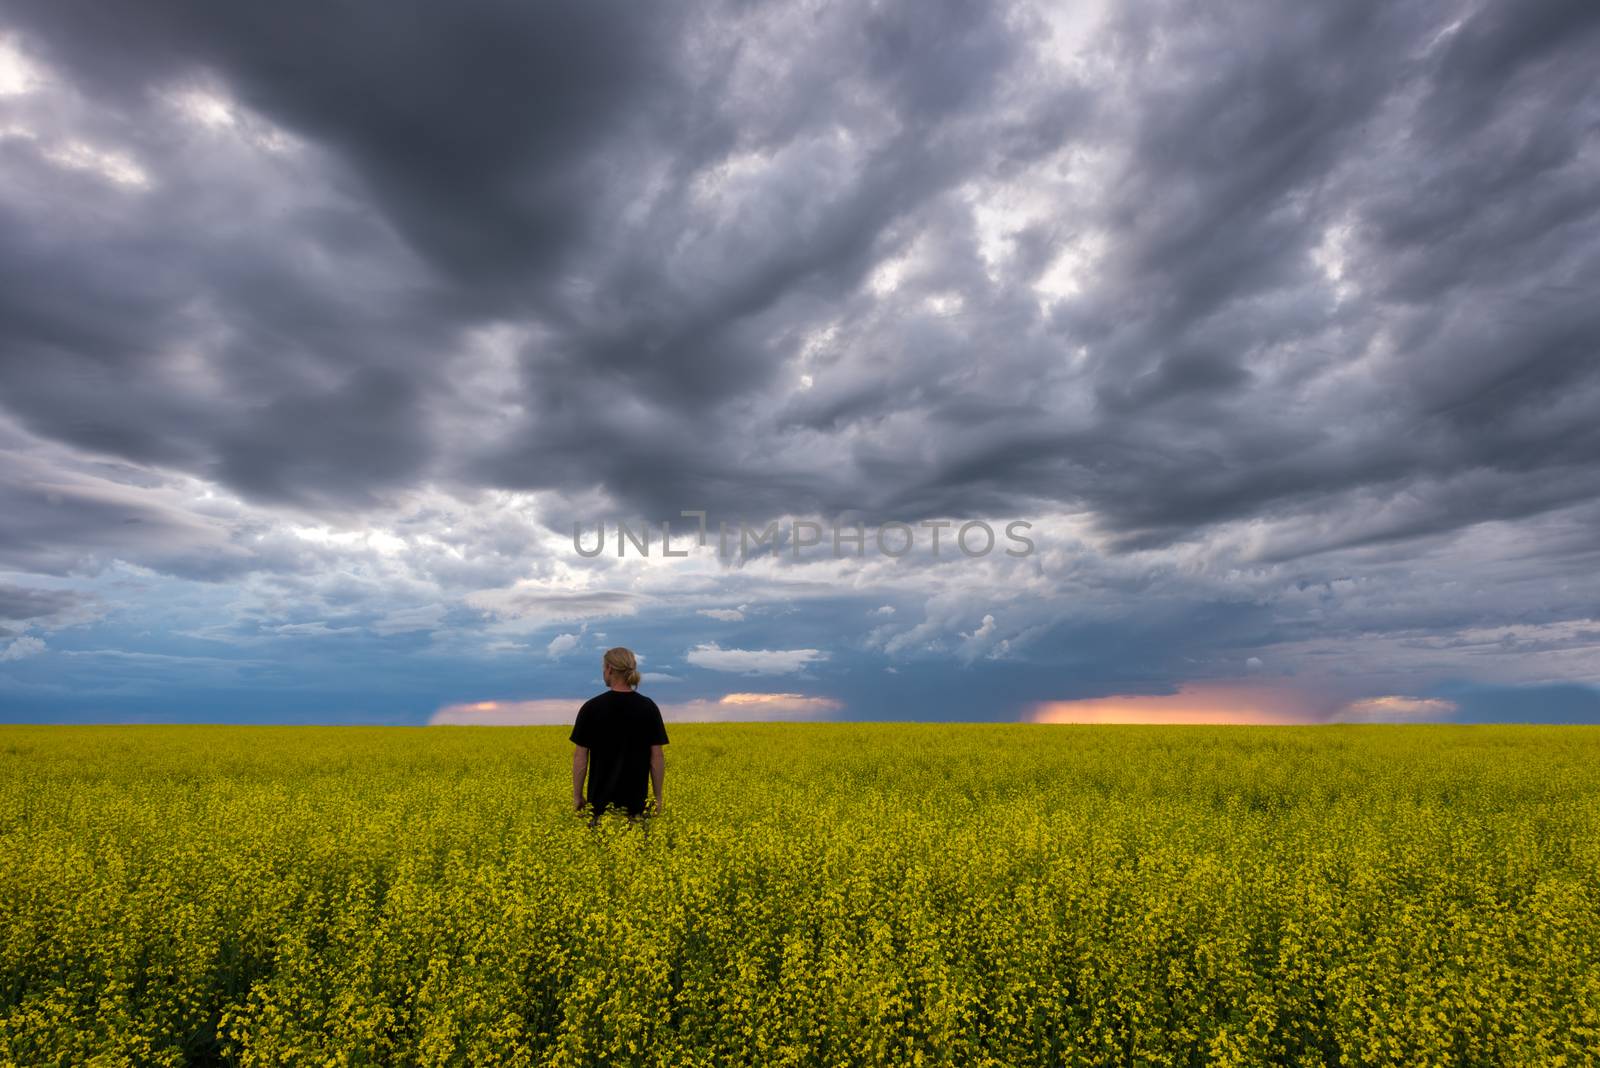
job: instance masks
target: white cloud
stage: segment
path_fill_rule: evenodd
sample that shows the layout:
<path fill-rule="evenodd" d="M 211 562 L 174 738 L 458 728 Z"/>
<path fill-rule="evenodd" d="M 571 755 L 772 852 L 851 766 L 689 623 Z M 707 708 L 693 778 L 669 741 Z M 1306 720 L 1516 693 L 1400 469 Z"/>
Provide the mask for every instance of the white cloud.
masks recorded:
<path fill-rule="evenodd" d="M 972 632 L 961 632 L 961 637 L 966 640 L 959 654 L 964 662 L 971 662 L 981 652 L 986 659 L 999 659 L 1007 655 L 1011 650 L 1011 639 L 994 640 L 996 632 L 996 622 L 993 614 L 985 614 L 979 627 Z"/>
<path fill-rule="evenodd" d="M 791 693 L 733 692 L 716 699 L 700 698 L 687 701 L 658 703 L 667 722 L 803 720 L 825 719 L 844 708 L 837 699 Z M 497 726 L 534 725 L 565 725 L 573 722 L 586 698 L 549 698 L 515 701 L 487 701 L 458 703 L 441 707 L 429 718 L 428 725 L 474 725 Z"/>
<path fill-rule="evenodd" d="M 11 35 L 0 37 L 0 97 L 25 94 L 32 91 L 41 80 L 39 70 L 19 51 Z"/>
<path fill-rule="evenodd" d="M 559 634 L 550 641 L 547 647 L 547 654 L 553 658 L 558 658 L 575 649 L 579 643 L 579 635 L 571 633 Z"/>
<path fill-rule="evenodd" d="M 201 125 L 212 128 L 234 126 L 236 120 L 231 102 L 222 96 L 200 89 L 191 89 L 172 95 L 171 101 L 185 117 Z"/>
<path fill-rule="evenodd" d="M 789 693 L 736 693 L 728 693 L 718 700 L 696 699 L 691 701 L 660 704 L 664 719 L 670 722 L 801 720 L 824 719 L 843 708 L 842 703 L 836 699 Z"/>
<path fill-rule="evenodd" d="M 391 611 L 372 625 L 372 630 L 381 635 L 390 635 L 422 630 L 432 630 L 440 625 L 447 610 L 443 604 L 430 604 Z"/>
<path fill-rule="evenodd" d="M 549 698 L 518 701 L 485 701 L 447 705 L 434 712 L 428 721 L 428 725 L 534 725 L 569 724 L 575 721 L 577 712 L 587 698 Z"/>
<path fill-rule="evenodd" d="M 315 621 L 280 625 L 269 628 L 273 633 L 282 635 L 293 636 L 324 635 L 354 628 L 337 628 L 331 627 L 324 621 Z"/>
<path fill-rule="evenodd" d="M 41 638 L 25 635 L 15 639 L 0 652 L 0 662 L 16 661 L 42 653 L 46 649 L 46 644 Z"/>
<path fill-rule="evenodd" d="M 72 140 L 45 150 L 45 158 L 58 165 L 69 169 L 91 171 L 118 185 L 145 187 L 150 184 L 147 174 L 131 157 L 117 151 L 97 148 L 82 141 Z"/>
<path fill-rule="evenodd" d="M 896 609 L 891 605 L 883 605 L 875 610 L 875 614 L 885 616 L 891 616 L 895 614 Z"/>
<path fill-rule="evenodd" d="M 467 593 L 463 599 L 467 605 L 499 619 L 520 621 L 529 626 L 545 626 L 552 623 L 636 615 L 640 599 L 628 592 L 585 588 L 567 575 L 555 580 L 523 579 L 509 587 L 477 590 Z"/>
<path fill-rule="evenodd" d="M 730 622 L 743 621 L 745 617 L 743 611 L 739 609 L 699 609 L 697 613 L 718 620 Z"/>
<path fill-rule="evenodd" d="M 1343 706 L 1333 718 L 1338 721 L 1361 722 L 1401 722 L 1419 720 L 1437 720 L 1447 718 L 1458 709 L 1457 703 L 1445 699 L 1421 698 L 1397 695 L 1387 695 L 1353 701 Z"/>
<path fill-rule="evenodd" d="M 698 645 L 686 655 L 686 660 L 693 665 L 715 671 L 757 675 L 794 673 L 802 670 L 810 663 L 827 659 L 827 654 L 816 649 L 766 650 L 722 649 L 714 642 Z"/>

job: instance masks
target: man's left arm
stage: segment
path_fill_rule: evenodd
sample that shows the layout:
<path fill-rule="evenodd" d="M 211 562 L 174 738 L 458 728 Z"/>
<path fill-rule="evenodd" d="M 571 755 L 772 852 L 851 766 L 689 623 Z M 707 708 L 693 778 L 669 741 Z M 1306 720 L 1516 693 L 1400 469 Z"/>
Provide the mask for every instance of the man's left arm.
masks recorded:
<path fill-rule="evenodd" d="M 589 748 L 581 746 L 575 746 L 573 758 L 573 797 L 575 809 L 581 810 L 584 806 L 584 785 L 589 762 Z"/>

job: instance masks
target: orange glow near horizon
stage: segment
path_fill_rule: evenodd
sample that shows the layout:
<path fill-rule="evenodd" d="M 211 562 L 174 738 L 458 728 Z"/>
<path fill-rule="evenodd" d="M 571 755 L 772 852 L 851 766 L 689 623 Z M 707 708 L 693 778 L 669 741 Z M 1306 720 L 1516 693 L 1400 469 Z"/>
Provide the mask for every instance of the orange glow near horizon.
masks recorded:
<path fill-rule="evenodd" d="M 1287 725 L 1302 725 L 1325 722 L 1322 707 L 1311 695 L 1280 684 L 1241 682 L 1194 682 L 1182 684 L 1177 694 L 1116 696 L 1075 700 L 1038 702 L 1022 718 L 1028 723 L 1124 724 Z"/>

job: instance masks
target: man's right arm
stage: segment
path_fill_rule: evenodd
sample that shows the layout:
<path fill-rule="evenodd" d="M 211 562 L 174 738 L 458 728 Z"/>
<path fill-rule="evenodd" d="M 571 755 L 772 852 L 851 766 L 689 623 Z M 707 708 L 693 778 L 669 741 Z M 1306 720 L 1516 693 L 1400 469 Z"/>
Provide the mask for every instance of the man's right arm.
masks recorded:
<path fill-rule="evenodd" d="M 584 785 L 589 762 L 589 749 L 582 746 L 575 746 L 573 760 L 573 796 L 575 808 L 582 809 L 584 805 Z"/>
<path fill-rule="evenodd" d="M 652 788 L 654 793 L 656 810 L 660 811 L 663 806 L 664 768 L 664 754 L 662 745 L 651 745 L 650 772 Z"/>

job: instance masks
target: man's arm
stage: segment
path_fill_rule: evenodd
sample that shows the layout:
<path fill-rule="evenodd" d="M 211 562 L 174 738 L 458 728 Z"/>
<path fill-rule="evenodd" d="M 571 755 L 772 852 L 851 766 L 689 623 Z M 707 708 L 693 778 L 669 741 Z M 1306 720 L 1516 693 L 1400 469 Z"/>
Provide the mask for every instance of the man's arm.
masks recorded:
<path fill-rule="evenodd" d="M 573 793 L 574 805 L 576 809 L 582 809 L 584 805 L 584 784 L 589 762 L 589 748 L 581 746 L 575 746 L 573 758 Z"/>
<path fill-rule="evenodd" d="M 656 810 L 660 811 L 663 806 L 664 764 L 664 754 L 662 745 L 651 745 L 650 772 L 652 788 L 654 793 Z"/>

